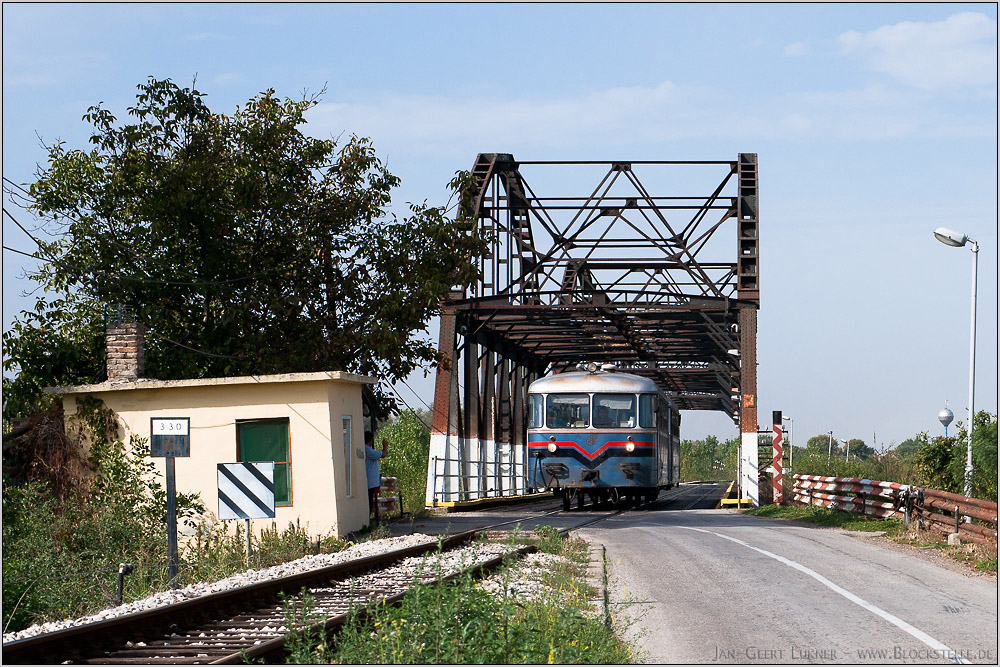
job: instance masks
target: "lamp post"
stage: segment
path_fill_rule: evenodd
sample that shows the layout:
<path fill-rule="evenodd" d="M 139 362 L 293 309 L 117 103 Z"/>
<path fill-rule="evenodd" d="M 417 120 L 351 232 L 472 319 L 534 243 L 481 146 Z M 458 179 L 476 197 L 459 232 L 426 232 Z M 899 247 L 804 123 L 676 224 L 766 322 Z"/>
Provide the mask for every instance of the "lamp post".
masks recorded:
<path fill-rule="evenodd" d="M 832 434 L 832 430 L 828 432 L 829 436 L 828 451 L 828 459 L 832 459 L 832 440 L 833 442 Z"/>
<path fill-rule="evenodd" d="M 791 422 L 790 426 L 788 442 L 789 452 L 789 473 L 793 470 L 792 463 L 793 465 L 793 447 L 794 423 L 794 419 L 786 416 L 782 416 L 782 420 Z"/>
<path fill-rule="evenodd" d="M 974 427 L 974 397 L 975 363 L 977 282 L 977 266 L 979 247 L 978 243 L 964 234 L 942 227 L 934 231 L 934 237 L 946 245 L 954 247 L 962 247 L 970 242 L 972 255 L 972 293 L 970 347 L 969 402 L 968 408 L 969 412 L 967 454 L 965 472 L 964 494 L 970 497 L 972 484 L 972 443 Z"/>

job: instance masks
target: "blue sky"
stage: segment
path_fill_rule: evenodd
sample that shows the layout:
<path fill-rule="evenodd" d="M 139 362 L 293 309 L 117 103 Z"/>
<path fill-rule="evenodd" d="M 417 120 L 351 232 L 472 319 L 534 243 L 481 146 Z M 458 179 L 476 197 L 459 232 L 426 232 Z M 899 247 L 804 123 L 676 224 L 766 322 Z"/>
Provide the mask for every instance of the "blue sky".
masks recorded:
<path fill-rule="evenodd" d="M 957 229 L 980 241 L 976 408 L 997 411 L 997 97 L 996 4 L 564 4 L 460 5 L 384 4 L 3 4 L 3 176 L 26 184 L 45 155 L 38 138 L 84 148 L 88 127 L 79 119 L 89 106 L 101 101 L 120 118 L 149 74 L 188 85 L 194 77 L 212 109 L 226 113 L 267 87 L 292 98 L 328 87 L 321 104 L 310 112 L 307 131 L 317 136 L 366 135 L 403 183 L 393 202 L 401 211 L 406 200 L 445 203 L 445 185 L 456 170 L 470 168 L 478 152 L 508 152 L 523 160 L 732 160 L 741 152 L 758 152 L 761 202 L 761 289 L 758 343 L 760 420 L 778 408 L 794 418 L 795 441 L 829 431 L 886 447 L 922 431 L 941 433 L 936 415 L 947 399 L 959 420 L 967 407 L 971 259 L 968 249 L 950 249 L 932 239 L 938 225 Z M 33 302 L 18 295 L 33 286 L 19 277 L 28 259 L 3 251 L 3 327 Z M 685 438 L 736 435 L 726 415 L 687 412 L 682 423 Z M 414 376 L 399 393 L 416 408 L 433 394 L 432 380 Z M 3 244 L 30 252 L 33 243 L 4 217 Z"/>

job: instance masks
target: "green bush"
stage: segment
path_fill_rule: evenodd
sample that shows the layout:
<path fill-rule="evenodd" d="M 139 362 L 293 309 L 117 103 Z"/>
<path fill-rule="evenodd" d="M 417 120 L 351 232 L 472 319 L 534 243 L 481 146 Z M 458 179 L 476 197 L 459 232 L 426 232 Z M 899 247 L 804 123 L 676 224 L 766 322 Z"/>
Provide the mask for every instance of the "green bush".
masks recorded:
<path fill-rule="evenodd" d="M 713 480 L 717 481 L 734 479 L 736 475 L 739 440 L 734 438 L 727 441 L 721 442 L 714 436 L 708 436 L 704 440 L 698 441 L 682 440 L 680 444 L 680 481 L 702 481 Z"/>
<path fill-rule="evenodd" d="M 935 437 L 920 448 L 915 456 L 918 475 L 917 484 L 956 493 L 964 493 L 965 481 L 965 468 L 969 439 L 966 427 L 960 424 L 956 438 Z M 972 445 L 973 468 L 971 496 L 993 501 L 997 498 L 998 428 L 997 416 L 984 411 L 976 413 Z M 926 442 L 926 434 L 920 434 Z"/>
<path fill-rule="evenodd" d="M 381 475 L 388 477 L 397 477 L 399 489 L 402 495 L 404 507 L 400 510 L 415 514 L 423 510 L 425 503 L 425 494 L 430 441 L 430 430 L 412 410 L 405 410 L 396 421 L 382 428 L 375 438 L 375 444 L 377 449 L 384 437 L 389 443 L 388 451 L 381 464 Z"/>

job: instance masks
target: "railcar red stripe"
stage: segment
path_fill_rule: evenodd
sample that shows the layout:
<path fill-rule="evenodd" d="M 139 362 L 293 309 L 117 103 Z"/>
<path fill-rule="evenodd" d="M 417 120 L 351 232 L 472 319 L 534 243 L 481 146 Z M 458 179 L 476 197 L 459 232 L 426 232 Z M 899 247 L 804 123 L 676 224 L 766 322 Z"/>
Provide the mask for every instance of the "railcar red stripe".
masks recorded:
<path fill-rule="evenodd" d="M 597 457 L 609 447 L 625 448 L 627 441 L 610 441 L 606 443 L 593 453 L 589 452 L 577 443 L 564 441 L 548 442 L 529 442 L 529 448 L 547 448 L 550 443 L 562 448 L 571 448 L 575 449 L 591 460 Z M 637 448 L 651 448 L 655 446 L 655 442 L 645 441 L 636 441 L 632 443 Z"/>

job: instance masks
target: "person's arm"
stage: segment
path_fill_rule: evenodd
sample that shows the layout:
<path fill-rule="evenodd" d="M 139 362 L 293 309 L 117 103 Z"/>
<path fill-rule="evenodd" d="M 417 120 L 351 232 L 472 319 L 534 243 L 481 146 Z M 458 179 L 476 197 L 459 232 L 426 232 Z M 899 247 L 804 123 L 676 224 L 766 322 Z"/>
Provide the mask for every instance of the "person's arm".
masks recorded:
<path fill-rule="evenodd" d="M 386 454 L 388 445 L 387 439 L 383 438 L 382 445 L 382 450 L 381 450 L 383 459 Z"/>

